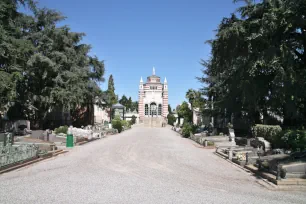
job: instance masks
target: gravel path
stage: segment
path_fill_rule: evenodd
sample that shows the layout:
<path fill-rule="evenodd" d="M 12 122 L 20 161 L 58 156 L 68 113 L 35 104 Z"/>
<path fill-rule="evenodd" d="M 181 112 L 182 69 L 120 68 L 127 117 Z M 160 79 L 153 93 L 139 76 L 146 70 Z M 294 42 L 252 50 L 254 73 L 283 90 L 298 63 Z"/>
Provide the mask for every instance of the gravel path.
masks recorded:
<path fill-rule="evenodd" d="M 174 132 L 167 128 L 148 128 L 136 127 L 119 135 L 112 136 L 82 146 L 76 147 L 70 152 L 13 172 L 0 175 L 0 203 L 113 203 L 224 203 L 278 203 L 291 203 L 306 203 L 306 192 L 282 192 L 270 191 L 257 184 L 254 177 L 213 154 L 213 150 L 202 149 L 190 140 L 181 138 Z"/>

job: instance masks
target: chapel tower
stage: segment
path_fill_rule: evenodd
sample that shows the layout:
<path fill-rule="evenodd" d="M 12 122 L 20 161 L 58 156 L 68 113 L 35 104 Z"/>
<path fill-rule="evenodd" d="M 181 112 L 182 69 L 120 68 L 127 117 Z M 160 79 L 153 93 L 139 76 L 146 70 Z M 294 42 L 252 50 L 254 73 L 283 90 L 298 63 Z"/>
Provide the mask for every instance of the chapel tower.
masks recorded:
<path fill-rule="evenodd" d="M 148 77 L 146 83 L 143 82 L 142 77 L 141 77 L 139 85 L 139 97 L 138 106 L 139 116 L 140 122 L 143 122 L 145 118 L 154 117 L 158 118 L 163 119 L 167 118 L 168 112 L 168 85 L 166 77 L 164 80 L 164 84 L 162 83 L 161 82 L 160 77 L 155 74 L 155 68 L 153 67 L 152 75 Z"/>

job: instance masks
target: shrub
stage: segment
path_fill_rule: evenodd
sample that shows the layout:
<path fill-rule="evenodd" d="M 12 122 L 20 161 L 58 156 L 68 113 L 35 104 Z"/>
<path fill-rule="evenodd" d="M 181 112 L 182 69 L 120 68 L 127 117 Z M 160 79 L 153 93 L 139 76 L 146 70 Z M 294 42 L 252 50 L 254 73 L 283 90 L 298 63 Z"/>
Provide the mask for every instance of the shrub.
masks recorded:
<path fill-rule="evenodd" d="M 276 125 L 266 125 L 256 124 L 252 129 L 253 136 L 258 137 L 262 137 L 268 141 L 272 142 L 277 135 L 282 131 L 282 128 L 280 126 Z"/>
<path fill-rule="evenodd" d="M 167 118 L 168 120 L 168 124 L 173 126 L 176 120 L 176 117 L 172 114 L 168 114 Z"/>
<path fill-rule="evenodd" d="M 128 121 L 124 120 L 121 120 L 121 125 L 125 127 L 129 126 L 128 125 Z"/>
<path fill-rule="evenodd" d="M 208 141 L 207 144 L 209 146 L 214 146 L 214 142 L 210 141 Z"/>
<path fill-rule="evenodd" d="M 123 128 L 122 125 L 122 119 L 121 121 L 120 117 L 116 116 L 112 121 L 112 125 L 114 129 L 117 129 L 119 133 L 121 132 Z"/>
<path fill-rule="evenodd" d="M 129 121 L 128 122 L 130 128 L 133 124 L 134 124 L 132 120 L 131 120 Z"/>
<path fill-rule="evenodd" d="M 122 125 L 125 129 L 130 128 L 131 128 L 131 121 L 121 120 L 121 127 Z"/>
<path fill-rule="evenodd" d="M 61 126 L 57 128 L 54 129 L 56 130 L 54 130 L 56 134 L 62 133 L 67 134 L 68 128 L 68 126 Z"/>
<path fill-rule="evenodd" d="M 188 138 L 190 135 L 190 133 L 193 133 L 193 135 L 198 127 L 189 123 L 186 123 L 183 125 L 182 132 L 183 137 Z"/>
<path fill-rule="evenodd" d="M 306 150 L 306 130 L 292 129 L 288 129 L 283 131 L 278 135 L 274 137 L 274 139 L 273 144 L 274 142 L 275 147 L 279 148 L 283 148 L 288 149 L 295 151 L 301 151 Z"/>
<path fill-rule="evenodd" d="M 136 123 L 136 117 L 137 116 L 133 115 L 131 121 L 130 125 L 131 124 L 132 125 Z"/>

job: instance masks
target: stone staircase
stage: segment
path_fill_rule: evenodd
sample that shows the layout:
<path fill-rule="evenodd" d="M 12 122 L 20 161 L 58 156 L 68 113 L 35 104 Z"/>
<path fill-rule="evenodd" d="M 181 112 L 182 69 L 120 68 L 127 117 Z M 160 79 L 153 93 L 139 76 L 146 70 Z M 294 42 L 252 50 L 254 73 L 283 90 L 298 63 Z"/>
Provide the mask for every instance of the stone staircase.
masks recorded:
<path fill-rule="evenodd" d="M 148 117 L 144 118 L 144 127 L 162 127 L 163 119 L 162 117 Z"/>

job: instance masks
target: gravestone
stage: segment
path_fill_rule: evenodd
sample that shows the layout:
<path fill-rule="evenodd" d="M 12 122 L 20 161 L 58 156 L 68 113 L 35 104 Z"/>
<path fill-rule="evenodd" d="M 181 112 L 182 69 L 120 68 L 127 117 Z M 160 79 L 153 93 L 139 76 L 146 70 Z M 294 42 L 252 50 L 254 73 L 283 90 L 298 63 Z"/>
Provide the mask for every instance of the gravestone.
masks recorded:
<path fill-rule="evenodd" d="M 263 148 L 265 152 L 267 152 L 271 150 L 271 146 L 270 142 L 269 142 L 262 137 L 257 137 L 256 139 L 263 144 Z"/>
<path fill-rule="evenodd" d="M 229 141 L 234 142 L 235 142 L 235 136 L 234 129 L 229 129 L 229 135 L 230 133 L 229 137 Z"/>
<path fill-rule="evenodd" d="M 184 118 L 180 118 L 180 125 L 183 125 L 184 123 Z"/>
<path fill-rule="evenodd" d="M 228 154 L 228 158 L 231 162 L 232 161 L 233 155 L 233 149 L 231 148 L 229 148 Z"/>

